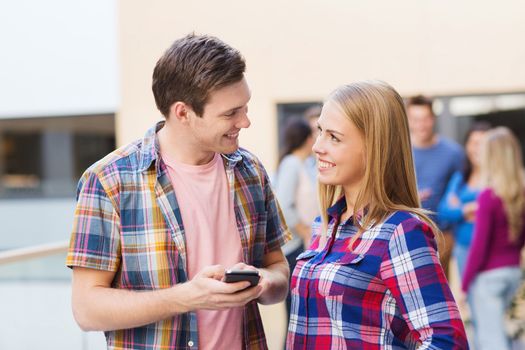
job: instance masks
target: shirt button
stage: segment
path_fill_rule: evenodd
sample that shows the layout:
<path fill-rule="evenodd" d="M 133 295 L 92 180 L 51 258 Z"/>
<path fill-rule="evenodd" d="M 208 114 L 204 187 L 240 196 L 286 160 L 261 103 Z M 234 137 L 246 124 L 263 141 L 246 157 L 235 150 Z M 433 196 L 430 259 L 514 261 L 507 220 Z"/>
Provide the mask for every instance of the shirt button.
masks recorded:
<path fill-rule="evenodd" d="M 194 342 L 190 340 L 188 343 L 189 348 L 190 347 L 193 347 L 194 346 Z"/>

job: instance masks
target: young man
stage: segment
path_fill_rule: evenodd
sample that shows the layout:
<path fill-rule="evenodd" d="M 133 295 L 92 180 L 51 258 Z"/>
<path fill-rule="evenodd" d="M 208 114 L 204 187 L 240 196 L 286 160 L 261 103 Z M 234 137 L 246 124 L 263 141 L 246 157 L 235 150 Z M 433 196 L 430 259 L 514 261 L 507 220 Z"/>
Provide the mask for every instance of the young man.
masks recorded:
<path fill-rule="evenodd" d="M 419 197 L 423 208 L 436 213 L 439 203 L 445 192 L 448 183 L 452 175 L 457 171 L 461 171 L 464 163 L 464 153 L 460 145 L 437 134 L 434 129 L 436 117 L 432 109 L 432 100 L 423 96 L 414 96 L 407 101 L 407 114 L 413 151 Z M 448 264 L 454 243 L 454 239 L 448 228 L 447 223 L 438 221 L 435 215 L 431 218 L 437 221 L 439 227 L 443 230 L 443 242 L 439 243 L 440 257 L 441 263 L 448 277 Z"/>
<path fill-rule="evenodd" d="M 251 93 L 244 77 L 245 63 L 239 52 L 214 37 L 189 35 L 174 42 L 157 63 L 153 75 L 153 91 L 157 106 L 165 118 L 146 133 L 143 139 L 118 149 L 89 168 L 79 182 L 77 206 L 67 265 L 73 268 L 73 310 L 75 318 L 83 330 L 105 330 L 108 349 L 265 349 L 266 344 L 257 302 L 264 304 L 277 303 L 285 298 L 288 290 L 288 266 L 280 248 L 290 237 L 262 164 L 250 153 L 238 146 L 239 131 L 251 125 L 246 112 Z M 260 283 L 252 288 L 248 282 L 226 283 L 222 281 L 227 268 L 257 270 L 261 276 Z"/>

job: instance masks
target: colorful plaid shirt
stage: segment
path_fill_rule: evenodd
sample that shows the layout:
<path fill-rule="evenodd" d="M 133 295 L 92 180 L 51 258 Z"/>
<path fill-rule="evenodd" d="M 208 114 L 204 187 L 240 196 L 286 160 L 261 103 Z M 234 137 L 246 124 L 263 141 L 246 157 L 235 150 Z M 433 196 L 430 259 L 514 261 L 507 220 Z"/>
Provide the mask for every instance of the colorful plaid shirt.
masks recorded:
<path fill-rule="evenodd" d="M 468 343 L 458 309 L 438 259 L 433 233 L 427 225 L 410 213 L 399 211 L 392 214 L 384 222 L 364 231 L 361 237 L 356 240 L 353 252 L 348 249 L 350 240 L 358 232 L 352 218 L 340 224 L 339 219 L 346 206 L 344 198 L 329 209 L 328 239 L 324 248 L 319 249 L 321 225 L 319 218 L 314 224 L 314 235 L 311 247 L 298 257 L 291 284 L 292 303 L 287 342 L 287 349 L 448 349 L 468 349 Z"/>
<path fill-rule="evenodd" d="M 144 291 L 168 288 L 187 281 L 185 235 L 179 208 L 166 166 L 159 156 L 159 148 L 156 132 L 163 126 L 162 121 L 147 132 L 144 138 L 113 152 L 89 168 L 79 181 L 74 225 L 66 265 L 70 267 L 76 266 L 116 272 L 112 287 L 120 289 Z M 290 237 L 277 202 L 271 189 L 266 172 L 260 162 L 246 150 L 240 149 L 229 155 L 223 155 L 231 194 L 234 198 L 234 207 L 237 225 L 241 240 L 244 262 L 262 268 L 263 257 L 267 253 L 280 248 Z M 105 332 L 109 349 L 198 349 L 198 340 L 196 312 L 190 312 L 138 328 Z M 246 306 L 244 312 L 244 349 L 267 349 L 266 340 L 257 304 L 254 300 Z"/>

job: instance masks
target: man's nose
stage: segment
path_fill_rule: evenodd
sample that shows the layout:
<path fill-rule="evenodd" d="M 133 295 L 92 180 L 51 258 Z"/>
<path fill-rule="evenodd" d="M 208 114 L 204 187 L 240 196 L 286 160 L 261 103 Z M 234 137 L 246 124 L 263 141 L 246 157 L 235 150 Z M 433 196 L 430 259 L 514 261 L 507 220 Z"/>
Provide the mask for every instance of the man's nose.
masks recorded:
<path fill-rule="evenodd" d="M 251 122 L 247 114 L 248 113 L 244 113 L 241 117 L 237 124 L 236 123 L 236 127 L 240 129 L 243 128 L 248 128 L 251 124 Z"/>

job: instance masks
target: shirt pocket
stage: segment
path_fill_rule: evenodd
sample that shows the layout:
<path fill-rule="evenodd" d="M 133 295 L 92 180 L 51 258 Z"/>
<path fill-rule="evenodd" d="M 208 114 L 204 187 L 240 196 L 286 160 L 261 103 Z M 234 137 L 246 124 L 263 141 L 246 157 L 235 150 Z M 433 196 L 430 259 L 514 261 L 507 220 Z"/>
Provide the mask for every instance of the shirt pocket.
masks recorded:
<path fill-rule="evenodd" d="M 360 266 L 365 256 L 364 254 L 346 253 L 338 259 L 332 262 L 321 265 L 318 277 L 318 290 L 319 294 L 326 297 L 331 296 L 338 296 L 343 295 L 348 288 L 355 283 L 352 283 L 352 279 Z"/>
<path fill-rule="evenodd" d="M 180 271 L 181 261 L 181 257 L 168 229 L 148 229 L 134 232 L 130 231 L 121 234 L 121 275 L 119 283 L 119 288 L 142 290 L 151 290 L 170 287 L 179 282 L 184 275 L 184 271 Z M 185 281 L 184 277 L 181 281 Z"/>

